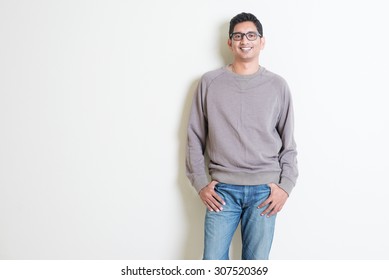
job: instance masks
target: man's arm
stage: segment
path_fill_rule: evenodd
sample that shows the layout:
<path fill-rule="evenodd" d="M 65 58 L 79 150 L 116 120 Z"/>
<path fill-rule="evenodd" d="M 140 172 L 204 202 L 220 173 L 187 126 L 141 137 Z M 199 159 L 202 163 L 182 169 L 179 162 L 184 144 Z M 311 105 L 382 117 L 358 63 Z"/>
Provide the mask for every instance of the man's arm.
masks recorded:
<path fill-rule="evenodd" d="M 207 120 L 205 114 L 203 95 L 205 88 L 200 80 L 192 102 L 192 105 L 189 117 L 187 132 L 186 161 L 186 174 L 192 185 L 198 192 L 209 183 L 207 175 L 204 156 L 206 148 L 206 142 L 208 130 Z"/>
<path fill-rule="evenodd" d="M 204 83 L 200 82 L 192 102 L 192 106 L 189 119 L 187 135 L 186 164 L 186 174 L 191 183 L 198 193 L 202 201 L 207 207 L 209 211 L 221 211 L 224 204 L 224 202 L 214 189 L 218 182 L 215 181 L 209 182 L 207 176 L 204 156 L 206 148 L 206 142 L 208 130 L 207 121 L 204 106 L 204 95 L 206 88 Z"/>
<path fill-rule="evenodd" d="M 279 160 L 281 171 L 280 180 L 277 185 L 290 195 L 295 185 L 298 176 L 297 159 L 297 155 L 296 144 L 294 138 L 294 113 L 291 94 L 289 88 L 287 84 L 285 84 L 283 98 L 281 106 L 281 112 L 279 120 L 276 128 L 280 136 L 282 143 L 282 147 L 279 154 Z"/>
<path fill-rule="evenodd" d="M 269 206 L 260 214 L 263 215 L 267 215 L 268 217 L 277 213 L 281 210 L 295 185 L 298 176 L 297 161 L 297 156 L 296 145 L 294 139 L 294 123 L 293 108 L 291 96 L 288 86 L 285 84 L 282 103 L 281 106 L 281 111 L 278 123 L 276 128 L 282 141 L 282 147 L 279 156 L 279 161 L 281 169 L 280 181 L 270 183 L 269 185 L 271 192 L 270 196 L 262 203 L 257 208 L 261 208 L 267 205 Z"/>

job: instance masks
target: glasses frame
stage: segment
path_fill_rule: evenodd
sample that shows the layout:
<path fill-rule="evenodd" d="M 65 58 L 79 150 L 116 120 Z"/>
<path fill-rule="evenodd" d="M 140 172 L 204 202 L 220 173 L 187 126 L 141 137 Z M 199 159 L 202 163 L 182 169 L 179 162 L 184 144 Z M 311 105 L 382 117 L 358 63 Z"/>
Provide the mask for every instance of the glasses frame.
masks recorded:
<path fill-rule="evenodd" d="M 240 41 L 245 37 L 250 41 L 254 41 L 259 38 L 262 38 L 262 35 L 260 33 L 252 31 L 250 31 L 246 33 L 238 32 L 234 32 L 230 34 L 230 39 L 234 40 L 235 41 Z M 242 36 L 240 40 L 236 40 L 232 37 L 237 34 L 240 34 Z M 256 38 L 251 40 L 247 35 L 248 34 L 255 34 L 256 36 Z"/>

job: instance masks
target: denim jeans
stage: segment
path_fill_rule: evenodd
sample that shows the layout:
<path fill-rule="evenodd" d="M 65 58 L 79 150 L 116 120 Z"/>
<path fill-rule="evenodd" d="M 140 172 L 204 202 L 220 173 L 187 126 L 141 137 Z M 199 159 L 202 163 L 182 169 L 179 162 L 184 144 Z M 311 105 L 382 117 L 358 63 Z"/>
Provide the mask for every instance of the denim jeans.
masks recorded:
<path fill-rule="evenodd" d="M 257 209 L 258 205 L 268 198 L 270 194 L 270 188 L 267 184 L 252 186 L 230 185 L 231 184 L 218 183 L 215 187 L 215 191 L 223 198 L 226 203 L 223 207 L 223 210 L 218 212 L 207 210 L 205 220 L 204 251 L 203 260 L 218 260 L 229 259 L 229 248 L 234 234 L 240 221 L 241 223 L 242 249 L 242 259 L 247 260 L 259 260 L 268 259 L 273 239 L 276 215 L 269 217 L 259 215 L 265 210 L 267 206 Z"/>

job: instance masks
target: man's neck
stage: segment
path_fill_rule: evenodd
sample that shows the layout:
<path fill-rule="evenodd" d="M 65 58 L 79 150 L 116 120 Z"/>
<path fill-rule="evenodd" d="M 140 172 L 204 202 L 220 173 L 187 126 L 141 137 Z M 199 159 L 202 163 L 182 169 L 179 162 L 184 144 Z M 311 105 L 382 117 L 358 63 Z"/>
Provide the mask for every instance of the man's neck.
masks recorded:
<path fill-rule="evenodd" d="M 230 65 L 232 72 L 233 72 L 240 75 L 250 75 L 256 73 L 259 69 L 260 67 L 258 61 L 245 63 L 246 62 L 239 62 L 235 61 Z"/>

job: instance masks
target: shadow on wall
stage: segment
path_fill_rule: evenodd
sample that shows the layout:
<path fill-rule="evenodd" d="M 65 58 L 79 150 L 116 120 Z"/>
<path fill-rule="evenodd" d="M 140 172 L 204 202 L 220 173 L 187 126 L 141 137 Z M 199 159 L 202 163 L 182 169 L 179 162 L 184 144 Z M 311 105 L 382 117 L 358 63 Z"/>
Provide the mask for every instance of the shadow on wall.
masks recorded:
<path fill-rule="evenodd" d="M 187 137 L 187 126 L 192 99 L 199 80 L 197 78 L 191 85 L 183 106 L 182 115 L 178 133 L 179 140 L 178 179 L 178 184 L 182 199 L 183 206 L 185 214 L 184 219 L 185 223 L 183 226 L 186 230 L 184 231 L 186 234 L 179 259 L 187 259 L 194 260 L 202 258 L 203 238 L 203 219 L 205 213 L 205 209 L 194 188 L 191 186 L 189 181 L 186 176 L 185 161 Z"/>
<path fill-rule="evenodd" d="M 229 38 L 229 20 L 227 20 L 220 26 L 219 31 L 219 36 L 218 40 L 219 48 L 219 55 L 222 60 L 223 65 L 231 64 L 232 60 L 232 56 L 231 51 L 227 43 L 227 42 Z"/>
<path fill-rule="evenodd" d="M 178 174 L 177 181 L 182 198 L 185 215 L 185 221 L 186 235 L 180 256 L 180 259 L 195 260 L 202 258 L 203 248 L 205 207 L 198 195 L 187 179 L 185 172 L 185 160 L 187 136 L 187 125 L 193 97 L 198 85 L 199 79 L 195 79 L 190 86 L 186 97 L 183 106 L 182 114 L 178 132 L 179 143 Z M 220 27 L 219 31 L 218 44 L 219 46 L 217 55 L 221 58 L 221 66 L 226 65 L 232 62 L 232 58 L 230 50 L 227 44 L 228 36 L 229 21 L 225 21 Z M 240 233 L 239 230 L 232 240 L 230 255 L 231 259 L 240 259 L 241 243 Z"/>

